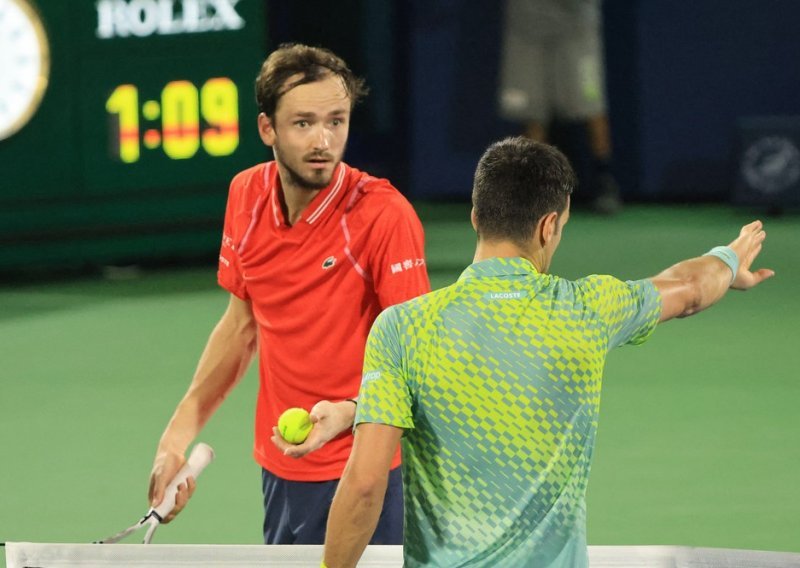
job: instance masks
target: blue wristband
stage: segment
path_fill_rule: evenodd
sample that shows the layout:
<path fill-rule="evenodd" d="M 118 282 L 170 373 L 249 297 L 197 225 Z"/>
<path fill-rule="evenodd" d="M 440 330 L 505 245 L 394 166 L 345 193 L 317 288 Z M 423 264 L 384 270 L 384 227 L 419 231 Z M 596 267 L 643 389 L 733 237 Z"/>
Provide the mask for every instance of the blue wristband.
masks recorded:
<path fill-rule="evenodd" d="M 732 272 L 731 285 L 734 281 L 738 272 L 739 264 L 739 260 L 737 254 L 728 246 L 718 246 L 713 248 L 702 256 L 714 256 L 718 258 L 728 266 Z"/>

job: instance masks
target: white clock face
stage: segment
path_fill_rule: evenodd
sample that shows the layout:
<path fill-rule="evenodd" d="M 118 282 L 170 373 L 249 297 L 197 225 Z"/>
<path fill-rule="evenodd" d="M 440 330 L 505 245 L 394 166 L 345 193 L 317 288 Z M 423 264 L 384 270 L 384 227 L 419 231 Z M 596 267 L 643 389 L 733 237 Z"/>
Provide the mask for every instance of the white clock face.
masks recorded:
<path fill-rule="evenodd" d="M 37 13 L 26 0 L 0 0 L 0 140 L 10 137 L 27 123 L 36 111 L 44 94 L 49 74 L 49 49 L 43 25 Z"/>

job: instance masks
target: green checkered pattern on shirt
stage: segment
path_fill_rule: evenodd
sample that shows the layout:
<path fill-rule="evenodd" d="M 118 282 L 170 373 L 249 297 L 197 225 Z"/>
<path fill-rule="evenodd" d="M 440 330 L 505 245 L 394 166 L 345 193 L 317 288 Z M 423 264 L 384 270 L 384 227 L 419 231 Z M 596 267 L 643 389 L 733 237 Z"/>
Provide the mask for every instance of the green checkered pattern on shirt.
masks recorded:
<path fill-rule="evenodd" d="M 470 265 L 456 284 L 386 310 L 376 321 L 368 340 L 356 422 L 382 423 L 407 429 L 402 443 L 406 505 L 405 566 L 578 567 L 588 565 L 585 530 L 585 496 L 598 419 L 602 373 L 607 352 L 617 345 L 643 342 L 654 329 L 661 311 L 660 295 L 650 281 L 623 282 L 609 276 L 591 276 L 575 281 L 538 273 L 529 261 L 519 258 L 495 258 Z"/>

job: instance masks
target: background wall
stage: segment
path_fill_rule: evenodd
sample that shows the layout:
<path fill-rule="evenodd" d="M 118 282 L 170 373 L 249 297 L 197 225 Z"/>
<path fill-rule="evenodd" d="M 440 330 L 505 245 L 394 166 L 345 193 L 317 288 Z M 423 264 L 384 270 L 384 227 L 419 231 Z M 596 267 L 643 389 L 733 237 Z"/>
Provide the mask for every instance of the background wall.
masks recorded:
<path fill-rule="evenodd" d="M 350 163 L 390 180 L 413 199 L 468 201 L 475 162 L 488 144 L 521 128 L 498 118 L 496 99 L 503 21 L 503 3 L 478 0 L 322 1 L 241 0 L 236 7 L 248 24 L 240 31 L 104 40 L 95 37 L 97 3 L 87 0 L 66 5 L 56 0 L 36 0 L 51 40 L 52 81 L 38 114 L 23 131 L 0 143 L 0 277 L 22 268 L 29 271 L 170 260 L 214 260 L 228 180 L 240 169 L 271 156 L 256 135 L 252 83 L 262 59 L 271 48 L 290 40 L 326 46 L 343 56 L 372 88 L 372 93 L 356 111 L 347 158 Z M 614 149 L 613 167 L 626 201 L 728 201 L 737 180 L 741 150 L 739 124 L 748 117 L 777 117 L 766 130 L 780 128 L 800 145 L 800 124 L 785 117 L 800 116 L 800 67 L 794 62 L 800 50 L 800 4 L 791 0 L 699 0 L 688 4 L 617 0 L 604 3 L 607 85 Z M 240 146 L 224 160 L 198 154 L 187 160 L 166 160 L 160 147 L 144 151 L 138 164 L 122 164 L 114 154 L 113 116 L 104 106 L 115 88 L 127 81 L 139 87 L 142 100 L 155 98 L 168 81 L 189 80 L 199 87 L 209 76 L 230 76 L 238 84 Z M 567 148 L 579 171 L 587 161 L 586 148 Z M 141 133 L 160 126 L 141 115 Z M 791 187 L 794 203 L 800 205 L 800 186 Z M 794 165 L 800 172 L 800 153 L 795 149 Z"/>
<path fill-rule="evenodd" d="M 610 72 L 609 93 L 617 152 L 616 161 L 628 196 L 646 199 L 727 200 L 735 180 L 739 120 L 744 117 L 800 115 L 800 67 L 795 62 L 800 46 L 796 23 L 800 17 L 800 4 L 787 0 L 771 0 L 755 3 L 744 0 L 704 0 L 696 2 L 669 3 L 627 1 L 606 3 L 607 64 Z"/>
<path fill-rule="evenodd" d="M 793 61 L 800 50 L 800 36 L 796 32 L 800 4 L 787 0 L 771 0 L 755 3 L 744 0 L 703 0 L 687 3 L 617 0 L 604 3 L 607 91 L 614 146 L 614 168 L 627 200 L 684 200 L 727 201 L 735 181 L 738 122 L 741 117 L 800 114 L 800 67 Z M 496 93 L 502 29 L 502 3 L 486 3 L 479 0 L 415 1 L 410 39 L 412 50 L 412 195 L 419 197 L 468 196 L 474 165 L 486 145 L 498 137 L 515 132 L 514 126 L 499 120 L 496 111 Z"/>

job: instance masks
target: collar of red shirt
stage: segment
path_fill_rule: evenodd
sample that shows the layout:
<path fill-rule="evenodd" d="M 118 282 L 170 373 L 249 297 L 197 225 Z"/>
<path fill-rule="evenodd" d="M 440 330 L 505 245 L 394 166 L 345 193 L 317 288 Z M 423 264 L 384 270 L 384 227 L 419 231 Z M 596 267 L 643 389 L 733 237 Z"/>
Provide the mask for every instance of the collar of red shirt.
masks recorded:
<path fill-rule="evenodd" d="M 334 205 L 336 197 L 346 191 L 346 181 L 350 168 L 344 162 L 340 162 L 334 170 L 330 184 L 318 193 L 304 211 L 296 224 L 303 221 L 309 224 L 313 224 L 320 219 L 325 212 Z M 287 224 L 279 200 L 279 196 L 282 191 L 277 165 L 274 161 L 268 163 L 264 173 L 264 183 L 267 190 L 271 190 L 271 205 L 273 220 L 276 227 Z"/>

